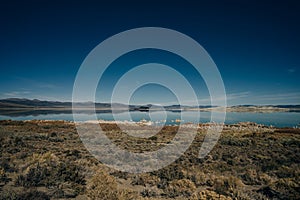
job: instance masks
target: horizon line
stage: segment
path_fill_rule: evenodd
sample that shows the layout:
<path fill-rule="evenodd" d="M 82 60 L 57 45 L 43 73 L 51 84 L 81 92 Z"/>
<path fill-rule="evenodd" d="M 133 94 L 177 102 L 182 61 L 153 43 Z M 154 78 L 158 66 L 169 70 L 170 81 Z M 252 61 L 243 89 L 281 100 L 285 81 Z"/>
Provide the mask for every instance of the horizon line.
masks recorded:
<path fill-rule="evenodd" d="M 1 98 L 0 101 L 5 100 L 20 100 L 39 101 L 53 102 L 68 103 L 93 103 L 112 104 L 121 104 L 131 106 L 129 105 L 142 106 L 148 105 L 167 106 L 178 106 L 176 105 L 183 106 L 189 106 L 193 107 L 202 106 L 221 107 L 224 107 L 224 106 L 215 105 L 207 104 L 196 105 L 192 104 L 175 104 L 169 103 L 171 104 L 167 104 L 149 103 L 142 103 L 129 104 L 117 102 L 106 102 L 88 101 L 81 101 L 77 102 L 60 100 L 43 100 L 35 98 L 29 99 L 31 98 L 14 97 L 10 97 L 12 98 Z M 296 106 L 300 106 L 300 102 L 299 104 L 241 104 L 227 105 L 226 107 L 241 106 L 278 106 L 283 105 Z"/>

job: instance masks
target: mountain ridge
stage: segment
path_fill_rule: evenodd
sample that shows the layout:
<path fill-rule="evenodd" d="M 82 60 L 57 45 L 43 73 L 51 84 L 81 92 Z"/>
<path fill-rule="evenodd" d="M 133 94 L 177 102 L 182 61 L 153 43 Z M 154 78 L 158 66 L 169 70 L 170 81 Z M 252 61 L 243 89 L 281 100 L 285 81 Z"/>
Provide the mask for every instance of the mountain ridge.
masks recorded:
<path fill-rule="evenodd" d="M 78 102 L 74 103 L 67 101 L 51 101 L 35 99 L 17 98 L 8 98 L 6 99 L 0 99 L 0 109 L 38 109 L 47 108 L 51 109 L 52 108 L 61 109 L 65 108 L 65 109 L 69 108 L 70 110 L 74 105 L 74 108 L 93 108 L 94 106 L 98 109 L 111 109 L 112 107 L 116 109 L 127 109 L 138 110 L 142 107 L 144 110 L 151 109 L 162 109 L 162 107 L 167 110 L 193 110 L 198 109 L 215 110 L 223 108 L 219 106 L 209 105 L 201 105 L 197 106 L 191 105 L 180 105 L 178 104 L 162 106 L 158 106 L 154 104 L 138 105 L 128 105 L 120 103 L 103 103 L 95 102 L 97 103 L 91 102 Z M 240 110 L 263 109 L 295 109 L 300 110 L 300 105 L 254 105 L 244 104 L 246 105 L 241 105 L 227 106 L 226 109 L 232 110 L 236 110 L 240 109 Z"/>

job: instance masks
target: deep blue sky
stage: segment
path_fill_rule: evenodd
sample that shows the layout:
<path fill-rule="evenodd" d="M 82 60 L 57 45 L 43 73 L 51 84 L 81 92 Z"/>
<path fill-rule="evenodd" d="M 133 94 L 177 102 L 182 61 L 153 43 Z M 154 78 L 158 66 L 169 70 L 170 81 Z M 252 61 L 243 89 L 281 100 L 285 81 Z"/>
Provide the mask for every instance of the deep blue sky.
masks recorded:
<path fill-rule="evenodd" d="M 191 37 L 201 44 L 211 56 L 220 70 L 225 86 L 229 104 L 300 104 L 300 60 L 300 4 L 296 1 L 282 1 L 278 2 L 270 1 L 235 1 L 163 1 L 109 1 L 105 2 L 97 1 L 63 1 L 12 1 L 2 2 L 0 8 L 0 20 L 1 24 L 0 39 L 0 98 L 19 97 L 71 101 L 73 83 L 77 72 L 82 62 L 89 52 L 102 41 L 115 34 L 132 28 L 152 26 L 170 28 L 181 32 Z M 175 62 L 176 58 L 158 51 L 147 51 L 143 53 L 139 52 L 119 60 L 106 74 L 107 88 L 111 87 L 121 72 L 117 70 L 118 65 L 131 65 L 155 60 L 169 65 L 175 68 L 180 61 Z M 173 103 L 174 97 L 164 89 L 154 86 L 146 86 L 137 91 L 133 99 L 133 103 L 159 103 L 155 96 L 159 96 L 162 104 Z M 194 77 L 193 71 L 186 66 L 185 70 L 181 71 L 198 87 L 202 89 L 203 83 L 199 77 Z M 107 91 L 98 90 L 97 97 L 98 101 L 108 101 Z M 207 104 L 205 95 L 198 95 L 200 102 Z"/>

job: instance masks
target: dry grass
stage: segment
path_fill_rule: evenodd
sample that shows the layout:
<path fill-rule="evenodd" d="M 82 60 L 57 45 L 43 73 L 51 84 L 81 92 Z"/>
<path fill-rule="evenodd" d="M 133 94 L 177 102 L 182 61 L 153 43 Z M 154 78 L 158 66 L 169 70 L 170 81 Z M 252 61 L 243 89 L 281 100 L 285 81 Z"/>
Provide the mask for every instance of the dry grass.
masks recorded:
<path fill-rule="evenodd" d="M 89 181 L 86 192 L 87 196 L 91 199 L 96 199 L 111 200 L 115 199 L 116 200 L 133 200 L 138 198 L 138 196 L 136 192 L 126 189 L 119 189 L 118 186 L 116 179 L 105 172 L 101 170 L 101 171 L 98 170 L 95 174 Z"/>
<path fill-rule="evenodd" d="M 206 125 L 201 125 L 194 141 L 188 150 L 178 160 L 162 169 L 149 173 L 131 174 L 107 168 L 94 158 L 84 147 L 76 131 L 74 124 L 61 121 L 30 121 L 26 122 L 18 121 L 0 121 L 0 199 L 46 199 L 68 199 L 85 198 L 96 199 L 145 199 L 300 199 L 300 174 L 300 133 L 298 129 L 273 129 L 253 124 L 247 124 L 226 126 L 218 143 L 205 159 L 198 159 L 198 152 L 205 135 Z M 160 133 L 148 139 L 135 138 L 122 132 L 114 124 L 101 124 L 102 128 L 106 131 L 107 136 L 117 145 L 121 148 L 135 152 L 153 151 L 168 143 L 176 133 L 177 127 L 168 126 L 163 128 Z"/>

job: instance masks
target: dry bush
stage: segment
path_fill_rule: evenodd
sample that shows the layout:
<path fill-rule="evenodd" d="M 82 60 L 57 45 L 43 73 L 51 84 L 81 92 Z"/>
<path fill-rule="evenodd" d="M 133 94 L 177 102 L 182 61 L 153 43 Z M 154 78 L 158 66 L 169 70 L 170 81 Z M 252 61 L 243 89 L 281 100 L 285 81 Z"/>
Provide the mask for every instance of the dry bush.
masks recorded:
<path fill-rule="evenodd" d="M 268 186 L 263 187 L 257 191 L 265 195 L 270 198 L 277 199 L 300 199 L 300 189 L 299 191 L 300 186 L 298 181 L 297 181 L 293 178 L 282 178 L 284 179 L 280 179 L 274 182 Z"/>
<path fill-rule="evenodd" d="M 64 182 L 71 182 L 75 184 L 82 185 L 86 184 L 85 183 L 84 176 L 82 175 L 80 167 L 77 166 L 72 163 L 67 163 L 60 162 L 56 163 L 49 163 L 45 164 L 45 163 L 42 164 L 38 163 L 29 167 L 25 170 L 25 173 L 18 176 L 16 181 L 16 185 L 21 186 L 29 187 L 32 186 L 55 186 L 59 185 Z"/>
<path fill-rule="evenodd" d="M 117 184 L 115 179 L 104 172 L 100 171 L 98 171 L 92 178 L 89 182 L 87 186 L 87 194 L 89 198 L 94 199 L 102 198 L 103 199 L 117 199 Z"/>
<path fill-rule="evenodd" d="M 86 192 L 88 197 L 91 199 L 113 200 L 124 200 L 137 199 L 137 194 L 132 191 L 124 189 L 120 190 L 119 191 L 117 183 L 115 179 L 115 178 L 109 175 L 105 172 L 99 170 L 91 179 L 88 183 Z"/>
<path fill-rule="evenodd" d="M 34 189 L 30 189 L 21 192 L 17 192 L 13 190 L 9 190 L 3 191 L 0 193 L 0 199 L 7 200 L 28 200 L 26 199 L 32 200 L 30 199 L 39 200 L 50 200 L 50 198 L 46 193 L 39 191 L 38 191 Z"/>
<path fill-rule="evenodd" d="M 187 179 L 180 179 L 182 180 L 177 180 L 171 181 L 167 187 L 164 191 L 169 197 L 173 198 L 179 196 L 189 197 L 190 196 L 196 191 L 196 187 L 194 183 L 191 181 Z"/>
<path fill-rule="evenodd" d="M 242 176 L 243 182 L 248 185 L 255 185 L 260 184 L 259 180 L 257 179 L 259 179 L 257 171 L 254 169 L 247 169 L 245 173 Z"/>
<path fill-rule="evenodd" d="M 263 184 L 267 185 L 271 184 L 273 180 L 272 177 L 271 178 L 268 174 L 264 173 L 259 173 L 259 176 L 258 177 L 261 184 Z"/>
<path fill-rule="evenodd" d="M 160 180 L 157 176 L 148 174 L 146 173 L 143 174 L 139 174 L 135 176 L 134 177 L 131 183 L 133 185 L 152 186 L 156 186 L 160 181 Z"/>
<path fill-rule="evenodd" d="M 189 176 L 188 174 L 189 178 L 190 179 L 194 182 L 197 187 L 200 186 L 205 185 L 206 183 L 206 176 L 204 172 L 197 170 L 193 171 Z"/>
<path fill-rule="evenodd" d="M 161 169 L 157 171 L 149 173 L 152 175 L 155 175 L 161 179 L 162 180 L 171 181 L 175 179 L 181 179 L 185 178 L 184 176 L 184 172 L 181 168 L 176 165 L 177 166 L 170 166 L 166 168 Z"/>
<path fill-rule="evenodd" d="M 144 189 L 139 193 L 143 196 L 141 197 L 148 198 L 153 198 L 159 196 L 159 192 L 160 193 L 158 189 L 152 188 L 146 188 Z"/>
<path fill-rule="evenodd" d="M 51 153 L 46 153 L 44 154 L 34 154 L 32 157 L 28 158 L 28 162 L 27 167 L 22 174 L 18 175 L 15 181 L 15 185 L 25 187 L 27 188 L 43 186 L 54 189 L 50 192 L 57 198 L 64 197 L 75 197 L 79 194 L 83 192 L 85 188 L 85 181 L 82 168 L 74 163 L 67 160 L 63 162 L 57 157 Z"/>
<path fill-rule="evenodd" d="M 275 173 L 276 173 L 277 177 L 282 178 L 287 178 L 300 177 L 300 172 L 299 165 L 294 165 L 286 166 L 284 165 L 277 169 Z"/>
<path fill-rule="evenodd" d="M 31 168 L 30 167 L 38 165 L 36 164 L 42 165 L 46 165 L 50 163 L 55 163 L 59 162 L 59 158 L 56 155 L 49 151 L 50 152 L 43 153 L 41 154 L 33 153 L 32 156 L 28 157 L 26 161 L 26 165 L 21 168 L 28 170 L 27 171 Z"/>
<path fill-rule="evenodd" d="M 134 200 L 141 199 L 139 198 L 137 193 L 131 190 L 125 189 L 121 189 L 123 190 L 118 190 L 117 193 L 117 200 Z"/>
<path fill-rule="evenodd" d="M 229 177 L 221 176 L 220 176 L 215 179 L 214 184 L 213 186 L 215 191 L 219 194 L 227 195 L 227 196 L 231 195 L 232 196 L 236 196 L 236 194 L 240 189 L 243 185 L 242 181 L 239 179 L 233 176 L 227 176 Z"/>
<path fill-rule="evenodd" d="M 208 199 L 211 200 L 215 199 L 222 200 L 229 200 L 233 199 L 231 198 L 230 197 L 218 194 L 216 192 L 205 189 L 206 190 L 204 190 L 197 192 L 193 193 L 193 194 L 190 199 L 193 200 L 204 200 Z"/>
<path fill-rule="evenodd" d="M 5 171 L 1 166 L 0 168 L 0 187 L 4 186 L 6 183 L 10 181 L 10 177 L 9 179 Z"/>

